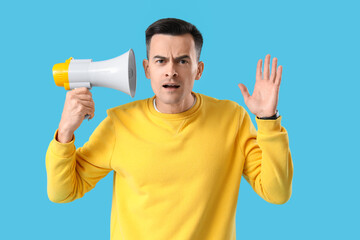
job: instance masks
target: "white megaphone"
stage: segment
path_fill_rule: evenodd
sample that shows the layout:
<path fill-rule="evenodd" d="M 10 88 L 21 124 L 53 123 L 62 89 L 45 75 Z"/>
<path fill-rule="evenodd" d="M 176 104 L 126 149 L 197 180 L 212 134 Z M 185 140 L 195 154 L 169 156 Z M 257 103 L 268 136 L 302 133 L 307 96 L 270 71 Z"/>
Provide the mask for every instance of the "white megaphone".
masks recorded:
<path fill-rule="evenodd" d="M 136 65 L 134 53 L 131 48 L 129 51 L 120 56 L 104 61 L 92 62 L 92 59 L 77 59 L 70 58 L 64 63 L 59 63 L 54 65 L 52 70 L 54 79 L 57 86 L 63 87 L 67 90 L 83 87 L 90 89 L 94 86 L 99 87 L 105 87 L 115 89 L 123 92 L 133 97 L 134 97 L 136 89 Z"/>

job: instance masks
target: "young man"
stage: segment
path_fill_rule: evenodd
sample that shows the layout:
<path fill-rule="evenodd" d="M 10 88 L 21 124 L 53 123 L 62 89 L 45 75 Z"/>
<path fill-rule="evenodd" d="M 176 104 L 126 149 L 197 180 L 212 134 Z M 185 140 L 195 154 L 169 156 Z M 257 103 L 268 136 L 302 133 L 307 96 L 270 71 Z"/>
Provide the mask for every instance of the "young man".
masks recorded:
<path fill-rule="evenodd" d="M 151 85 L 155 95 L 150 98 L 133 102 L 107 110 L 108 115 L 97 128 L 83 147 L 75 149 L 74 142 L 74 133 L 81 123 L 85 114 L 94 115 L 94 104 L 89 91 L 85 88 L 68 91 L 61 121 L 49 146 L 46 157 L 46 166 L 48 177 L 48 196 L 51 201 L 62 203 L 69 202 L 81 197 L 93 188 L 99 180 L 114 170 L 113 202 L 111 217 L 111 239 L 184 240 L 235 239 L 235 214 L 240 181 L 242 175 L 263 199 L 274 204 L 283 204 L 290 198 L 293 169 L 287 134 L 276 111 L 282 68 L 276 69 L 277 60 L 273 58 L 272 73 L 270 77 L 270 55 L 266 55 L 263 74 L 261 71 L 262 61 L 258 62 L 254 93 L 250 96 L 245 86 L 238 84 L 249 110 L 257 116 L 258 133 L 252 123 L 249 115 L 243 107 L 232 101 L 220 100 L 192 91 L 194 81 L 200 79 L 205 64 L 199 60 L 203 38 L 194 25 L 178 19 L 162 19 L 149 26 L 146 32 L 147 58 L 143 62 L 146 77 L 151 80 Z"/>

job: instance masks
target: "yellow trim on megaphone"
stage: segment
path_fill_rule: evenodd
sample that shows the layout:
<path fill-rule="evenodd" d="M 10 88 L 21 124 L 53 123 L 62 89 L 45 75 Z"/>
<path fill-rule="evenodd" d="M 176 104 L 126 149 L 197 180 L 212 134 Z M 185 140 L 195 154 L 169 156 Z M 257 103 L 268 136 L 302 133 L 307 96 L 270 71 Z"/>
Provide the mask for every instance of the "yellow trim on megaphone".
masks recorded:
<path fill-rule="evenodd" d="M 64 86 L 65 90 L 70 90 L 70 87 L 68 82 L 67 82 L 63 84 L 65 85 Z"/>
<path fill-rule="evenodd" d="M 61 87 L 65 87 L 66 90 L 70 90 L 69 84 L 68 73 L 69 66 L 71 59 L 74 59 L 71 57 L 64 62 L 66 63 L 59 63 L 54 65 L 52 70 L 54 79 L 56 85 Z"/>

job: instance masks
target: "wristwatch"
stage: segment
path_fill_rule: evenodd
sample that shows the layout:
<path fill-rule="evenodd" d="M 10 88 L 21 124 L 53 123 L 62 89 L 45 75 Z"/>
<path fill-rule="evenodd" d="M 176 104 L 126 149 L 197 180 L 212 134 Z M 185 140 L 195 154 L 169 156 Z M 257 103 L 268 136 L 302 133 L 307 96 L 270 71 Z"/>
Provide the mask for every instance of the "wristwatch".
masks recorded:
<path fill-rule="evenodd" d="M 278 118 L 280 116 L 278 110 L 276 110 L 276 112 L 273 116 L 269 117 L 260 117 L 262 118 L 257 117 L 258 119 L 267 120 L 274 120 Z"/>

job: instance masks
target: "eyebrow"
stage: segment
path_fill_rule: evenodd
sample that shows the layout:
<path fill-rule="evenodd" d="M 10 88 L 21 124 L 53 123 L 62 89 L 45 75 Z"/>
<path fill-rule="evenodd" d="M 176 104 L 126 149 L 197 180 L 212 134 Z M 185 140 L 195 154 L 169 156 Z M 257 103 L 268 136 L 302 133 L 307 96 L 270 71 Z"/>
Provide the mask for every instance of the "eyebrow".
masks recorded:
<path fill-rule="evenodd" d="M 180 60 L 185 58 L 189 58 L 190 59 L 189 55 L 181 55 L 183 56 L 176 57 L 175 60 Z M 162 59 L 168 59 L 166 57 L 158 55 L 157 55 L 153 57 L 153 59 L 157 58 Z"/>

